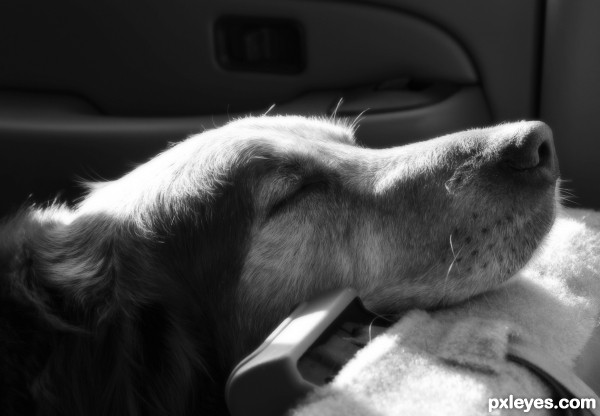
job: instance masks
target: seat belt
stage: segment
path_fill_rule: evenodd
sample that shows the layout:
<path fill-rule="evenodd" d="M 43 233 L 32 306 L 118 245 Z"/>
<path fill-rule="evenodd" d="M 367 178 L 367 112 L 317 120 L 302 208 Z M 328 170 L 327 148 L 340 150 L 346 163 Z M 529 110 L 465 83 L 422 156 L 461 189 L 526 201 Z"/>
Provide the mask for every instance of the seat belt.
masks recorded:
<path fill-rule="evenodd" d="M 586 384 L 570 369 L 551 357 L 543 351 L 518 339 L 511 339 L 509 343 L 507 357 L 508 359 L 525 367 L 534 373 L 553 389 L 557 398 L 554 402 L 556 407 L 557 400 L 564 399 L 568 400 L 586 398 L 593 399 L 596 406 L 600 406 L 600 400 L 594 391 Z M 566 408 L 563 414 L 567 416 L 600 416 L 600 409 L 574 409 Z"/>

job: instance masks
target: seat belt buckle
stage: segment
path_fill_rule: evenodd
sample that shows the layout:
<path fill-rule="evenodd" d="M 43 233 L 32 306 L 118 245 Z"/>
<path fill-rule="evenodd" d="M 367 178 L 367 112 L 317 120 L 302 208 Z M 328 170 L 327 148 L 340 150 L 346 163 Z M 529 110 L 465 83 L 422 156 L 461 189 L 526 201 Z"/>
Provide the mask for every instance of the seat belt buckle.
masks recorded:
<path fill-rule="evenodd" d="M 252 415 L 273 416 L 280 416 L 293 407 L 303 398 L 317 387 L 325 382 L 316 379 L 308 373 L 301 370 L 298 365 L 302 357 L 315 345 L 332 334 L 344 322 L 363 322 L 367 325 L 379 317 L 366 309 L 354 289 L 342 289 L 326 293 L 311 300 L 299 304 L 293 311 L 270 335 L 258 348 L 239 363 L 230 374 L 226 387 L 226 402 L 232 416 L 248 416 Z"/>

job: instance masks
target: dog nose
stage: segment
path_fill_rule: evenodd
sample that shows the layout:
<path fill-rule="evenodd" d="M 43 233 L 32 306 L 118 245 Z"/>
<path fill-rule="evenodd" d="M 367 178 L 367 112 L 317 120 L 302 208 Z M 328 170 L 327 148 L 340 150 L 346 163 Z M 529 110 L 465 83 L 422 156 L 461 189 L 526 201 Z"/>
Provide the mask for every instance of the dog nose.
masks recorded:
<path fill-rule="evenodd" d="M 539 177 L 545 180 L 553 181 L 557 179 L 558 175 L 558 164 L 551 130 L 544 122 L 528 122 L 519 133 L 508 142 L 502 154 L 504 163 L 512 173 L 529 177 L 533 180 Z"/>

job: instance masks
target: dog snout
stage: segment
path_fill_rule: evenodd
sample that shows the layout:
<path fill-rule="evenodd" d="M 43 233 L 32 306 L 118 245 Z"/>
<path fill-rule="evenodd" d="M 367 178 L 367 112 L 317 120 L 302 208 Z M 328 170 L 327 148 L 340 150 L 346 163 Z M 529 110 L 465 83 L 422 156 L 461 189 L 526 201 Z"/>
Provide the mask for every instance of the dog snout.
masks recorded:
<path fill-rule="evenodd" d="M 544 122 L 526 122 L 521 128 L 516 137 L 512 137 L 506 141 L 505 146 L 501 152 L 501 162 L 511 174 L 517 176 L 523 180 L 534 183 L 543 182 L 554 182 L 558 177 L 558 163 L 551 129 Z"/>

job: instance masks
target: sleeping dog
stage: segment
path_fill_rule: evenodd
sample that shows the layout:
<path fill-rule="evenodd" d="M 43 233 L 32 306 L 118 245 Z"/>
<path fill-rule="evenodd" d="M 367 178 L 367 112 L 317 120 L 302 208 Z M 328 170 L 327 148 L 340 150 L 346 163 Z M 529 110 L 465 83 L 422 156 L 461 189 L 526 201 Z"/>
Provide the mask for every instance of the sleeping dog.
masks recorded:
<path fill-rule="evenodd" d="M 558 167 L 550 129 L 541 122 L 523 122 L 467 131 L 401 147 L 379 150 L 356 145 L 352 126 L 341 121 L 295 117 L 262 117 L 241 119 L 181 142 L 116 181 L 91 185 L 88 195 L 73 208 L 58 205 L 26 209 L 4 222 L 0 229 L 0 404 L 2 415 L 188 415 L 225 413 L 222 388 L 230 369 L 265 337 L 297 303 L 330 288 L 355 287 L 369 308 L 381 314 L 394 314 L 409 308 L 430 308 L 452 304 L 503 283 L 526 263 L 554 221 Z"/>

